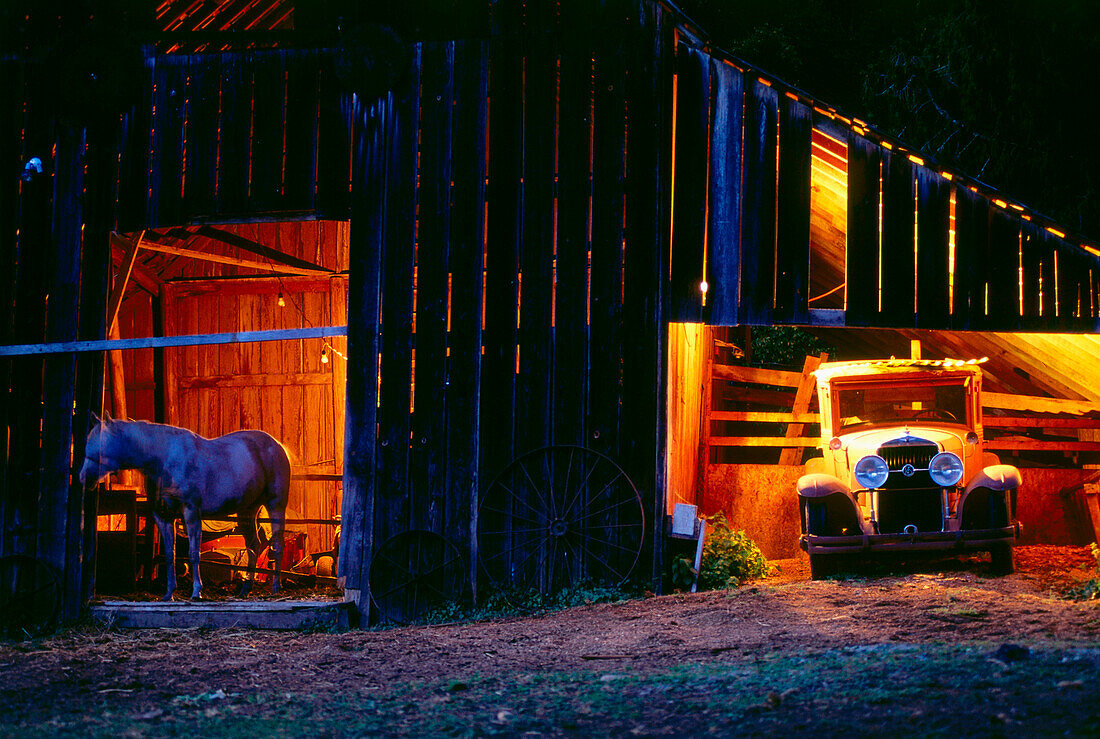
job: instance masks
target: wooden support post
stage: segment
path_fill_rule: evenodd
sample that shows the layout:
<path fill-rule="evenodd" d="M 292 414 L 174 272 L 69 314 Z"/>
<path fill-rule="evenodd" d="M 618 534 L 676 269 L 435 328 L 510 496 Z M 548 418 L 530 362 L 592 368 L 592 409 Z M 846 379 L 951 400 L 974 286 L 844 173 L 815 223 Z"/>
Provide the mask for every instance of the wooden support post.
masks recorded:
<path fill-rule="evenodd" d="M 117 316 L 129 281 L 144 234 L 144 230 L 134 241 L 123 239 L 116 234 L 112 234 L 113 239 L 125 244 L 125 251 L 116 276 L 112 286 L 108 304 L 108 310 L 106 324 L 112 327 L 116 322 Z"/>
<path fill-rule="evenodd" d="M 707 478 L 707 468 L 711 461 L 710 441 L 712 430 L 711 418 L 713 410 L 713 394 L 715 355 L 717 350 L 715 334 L 715 330 L 711 329 L 707 332 L 707 342 L 706 361 L 702 375 L 701 401 L 702 411 L 700 442 L 700 451 L 697 465 L 694 504 L 700 505 L 704 496 Z"/>
<path fill-rule="evenodd" d="M 1100 484 L 1085 484 L 1082 489 L 1083 498 L 1090 517 L 1094 538 L 1097 544 L 1100 545 Z"/>
<path fill-rule="evenodd" d="M 818 367 L 827 358 L 827 354 L 823 353 L 817 357 L 807 356 L 804 363 L 802 377 L 797 390 L 792 410 L 792 414 L 805 414 L 808 410 L 816 385 L 813 373 Z M 785 449 L 780 453 L 780 465 L 801 465 L 804 448 L 799 447 Z M 805 424 L 799 423 L 789 423 L 785 434 L 785 438 L 794 438 L 801 437 L 805 429 Z"/>

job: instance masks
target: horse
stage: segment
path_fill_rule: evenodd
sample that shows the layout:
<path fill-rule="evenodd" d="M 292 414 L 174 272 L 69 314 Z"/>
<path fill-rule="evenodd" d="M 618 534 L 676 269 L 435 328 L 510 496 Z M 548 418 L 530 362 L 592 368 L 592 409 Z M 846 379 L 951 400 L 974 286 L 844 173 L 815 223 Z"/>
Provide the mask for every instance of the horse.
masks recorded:
<path fill-rule="evenodd" d="M 273 594 L 279 591 L 285 514 L 289 493 L 291 463 L 284 447 L 268 433 L 256 430 L 244 430 L 209 439 L 183 428 L 141 421 L 101 419 L 93 414 L 94 424 L 86 440 L 85 457 L 78 479 L 84 487 L 103 481 L 109 474 L 121 470 L 137 470 L 144 474 L 146 492 L 164 545 L 167 563 L 167 591 L 162 600 L 170 601 L 177 584 L 174 561 L 174 522 L 182 516 L 189 541 L 189 559 L 193 576 L 192 599 L 199 599 L 202 586 L 199 570 L 202 516 L 235 513 L 248 551 L 248 569 L 253 574 L 261 548 L 255 518 L 261 505 L 268 510 L 272 529 L 271 550 L 274 563 Z M 246 595 L 251 587 L 251 579 L 246 579 L 239 594 Z"/>

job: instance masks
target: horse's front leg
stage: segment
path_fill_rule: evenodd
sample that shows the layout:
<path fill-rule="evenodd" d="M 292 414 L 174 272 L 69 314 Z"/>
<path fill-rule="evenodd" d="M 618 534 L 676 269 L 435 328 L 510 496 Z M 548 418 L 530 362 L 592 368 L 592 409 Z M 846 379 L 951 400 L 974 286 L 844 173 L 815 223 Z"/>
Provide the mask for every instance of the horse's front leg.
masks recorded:
<path fill-rule="evenodd" d="M 192 600 L 199 599 L 202 586 L 199 567 L 201 540 L 201 516 L 198 508 L 192 505 L 184 505 L 183 516 L 189 540 L 189 560 L 191 567 L 193 579 Z"/>
<path fill-rule="evenodd" d="M 163 552 L 165 556 L 166 578 L 166 593 L 163 598 L 164 601 L 170 601 L 176 586 L 176 578 L 174 554 L 174 520 L 166 519 L 154 510 L 154 520 L 161 536 Z"/>

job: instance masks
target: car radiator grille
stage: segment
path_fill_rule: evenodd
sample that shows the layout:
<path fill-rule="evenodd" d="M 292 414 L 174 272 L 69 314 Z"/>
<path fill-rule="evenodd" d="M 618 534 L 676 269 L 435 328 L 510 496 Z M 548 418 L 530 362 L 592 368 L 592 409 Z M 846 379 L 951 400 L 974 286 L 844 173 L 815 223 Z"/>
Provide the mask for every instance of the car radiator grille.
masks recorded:
<path fill-rule="evenodd" d="M 901 533 L 906 526 L 911 525 L 921 532 L 938 531 L 942 529 L 942 510 L 940 490 L 932 481 L 927 471 L 930 460 L 940 451 L 937 445 L 926 443 L 881 446 L 877 452 L 887 462 L 890 472 L 887 482 L 879 491 L 877 517 L 880 533 Z M 911 476 L 906 476 L 901 470 L 907 465 L 911 465 L 915 470 Z"/>
<path fill-rule="evenodd" d="M 907 463 L 917 469 L 927 469 L 930 461 L 939 451 L 938 446 L 921 444 L 917 445 L 883 446 L 879 448 L 878 453 L 887 463 L 891 471 L 901 470 Z"/>

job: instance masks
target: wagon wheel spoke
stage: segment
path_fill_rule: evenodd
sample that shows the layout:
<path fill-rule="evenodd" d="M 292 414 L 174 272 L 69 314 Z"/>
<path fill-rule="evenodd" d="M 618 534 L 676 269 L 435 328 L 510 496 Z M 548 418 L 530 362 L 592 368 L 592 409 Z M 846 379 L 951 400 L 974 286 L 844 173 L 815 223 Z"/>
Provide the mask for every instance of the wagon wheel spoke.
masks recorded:
<path fill-rule="evenodd" d="M 519 495 L 507 486 L 502 483 L 499 486 L 508 494 L 509 499 L 522 504 L 526 508 L 531 511 L 534 515 L 538 516 L 547 514 L 545 508 L 541 510 L 530 505 L 523 497 Z M 508 512 L 508 511 L 500 511 L 507 515 L 515 515 Z"/>
<path fill-rule="evenodd" d="M 583 516 L 577 519 L 578 521 L 582 521 L 602 515 L 622 506 L 634 503 L 634 501 L 625 499 L 623 500 L 593 511 L 588 512 Z"/>
<path fill-rule="evenodd" d="M 519 466 L 531 486 L 531 488 L 539 498 L 542 503 L 544 511 L 548 511 L 551 516 L 555 515 L 554 513 L 553 506 L 549 503 L 537 484 L 532 478 L 529 472 L 524 464 L 520 463 Z"/>
<path fill-rule="evenodd" d="M 614 566 L 609 562 L 597 553 L 592 551 L 589 547 L 582 545 L 582 548 L 588 553 L 590 557 L 598 562 L 608 571 L 616 574 L 617 577 L 625 578 L 626 573 L 625 573 L 619 568 Z M 635 550 L 627 549 L 625 551 L 632 552 Z M 632 562 L 631 567 L 634 566 Z"/>
<path fill-rule="evenodd" d="M 588 471 L 584 479 L 578 487 L 576 492 L 565 509 L 564 510 L 564 515 L 568 515 L 572 508 L 586 488 L 589 480 L 595 470 L 595 464 Z"/>
<path fill-rule="evenodd" d="M 628 475 L 607 456 L 584 447 L 564 445 L 547 447 L 522 455 L 509 464 L 480 495 L 478 542 L 480 572 L 493 587 L 505 591 L 536 590 L 545 594 L 578 583 L 581 578 L 596 575 L 619 584 L 629 576 L 639 560 L 645 536 L 645 516 L 641 498 Z M 479 590 L 491 593 L 492 587 Z M 539 520 L 530 518 L 533 511 Z"/>

